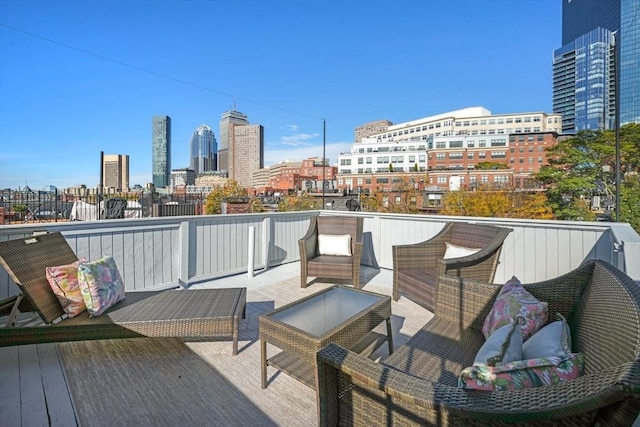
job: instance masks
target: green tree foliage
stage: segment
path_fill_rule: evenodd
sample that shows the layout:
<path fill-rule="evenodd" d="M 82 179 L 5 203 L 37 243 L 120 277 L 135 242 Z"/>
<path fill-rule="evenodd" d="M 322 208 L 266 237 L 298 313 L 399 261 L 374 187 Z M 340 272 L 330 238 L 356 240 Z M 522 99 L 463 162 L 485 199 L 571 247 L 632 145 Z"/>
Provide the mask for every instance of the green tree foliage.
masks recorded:
<path fill-rule="evenodd" d="M 547 150 L 548 165 L 545 166 L 534 176 L 547 187 L 548 205 L 559 219 L 576 220 L 593 220 L 595 215 L 590 208 L 589 200 L 595 195 L 612 198 L 615 193 L 615 132 L 611 130 L 601 131 L 583 130 L 574 137 L 560 140 L 557 145 Z M 640 124 L 630 124 L 622 127 L 620 131 L 620 164 L 621 180 L 620 221 L 630 223 L 638 230 L 638 221 L 637 188 L 637 176 L 640 171 Z"/>
<path fill-rule="evenodd" d="M 322 208 L 322 200 L 306 193 L 299 195 L 289 195 L 281 198 L 278 204 L 278 211 L 282 212 L 289 211 L 293 211 L 316 210 Z"/>
<path fill-rule="evenodd" d="M 506 163 L 490 162 L 480 162 L 476 165 L 476 169 L 481 170 L 492 170 L 503 169 L 507 169 L 509 168 L 507 164 Z"/>

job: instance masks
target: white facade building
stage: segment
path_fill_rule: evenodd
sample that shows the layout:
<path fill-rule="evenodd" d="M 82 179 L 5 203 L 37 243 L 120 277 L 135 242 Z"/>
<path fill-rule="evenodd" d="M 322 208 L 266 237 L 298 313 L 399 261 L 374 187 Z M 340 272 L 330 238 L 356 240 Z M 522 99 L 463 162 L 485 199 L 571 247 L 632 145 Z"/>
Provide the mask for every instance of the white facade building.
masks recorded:
<path fill-rule="evenodd" d="M 386 130 L 362 139 L 353 145 L 350 153 L 343 153 L 338 156 L 338 175 L 379 173 L 386 172 L 420 172 L 429 170 L 428 160 L 430 152 L 447 152 L 453 148 L 507 148 L 509 134 L 548 132 L 562 133 L 562 118 L 560 114 L 550 114 L 539 112 L 492 115 L 490 111 L 483 107 L 470 107 L 420 119 L 389 126 Z M 466 135 L 470 138 L 460 138 Z"/>

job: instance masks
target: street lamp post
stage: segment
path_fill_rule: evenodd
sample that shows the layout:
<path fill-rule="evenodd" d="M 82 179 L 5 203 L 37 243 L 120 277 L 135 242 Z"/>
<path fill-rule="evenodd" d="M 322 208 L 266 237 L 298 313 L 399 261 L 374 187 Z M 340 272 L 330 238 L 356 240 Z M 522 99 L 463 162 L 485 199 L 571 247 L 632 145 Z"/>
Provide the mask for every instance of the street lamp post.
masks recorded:
<path fill-rule="evenodd" d="M 326 169 L 326 119 L 323 119 L 323 145 L 322 168 L 323 175 L 322 188 L 322 208 L 324 211 L 325 207 L 325 199 L 326 175 L 325 177 Z"/>

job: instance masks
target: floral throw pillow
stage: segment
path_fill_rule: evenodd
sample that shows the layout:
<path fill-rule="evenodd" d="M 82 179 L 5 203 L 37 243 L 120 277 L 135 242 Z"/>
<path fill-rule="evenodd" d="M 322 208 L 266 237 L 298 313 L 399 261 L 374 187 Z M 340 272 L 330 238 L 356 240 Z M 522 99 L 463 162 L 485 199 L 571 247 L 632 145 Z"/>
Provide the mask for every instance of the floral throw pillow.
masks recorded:
<path fill-rule="evenodd" d="M 496 366 L 477 365 L 465 368 L 461 373 L 458 379 L 458 387 L 477 390 L 494 391 L 516 390 L 556 384 L 578 378 L 584 372 L 584 355 L 580 353 L 574 353 L 564 357 L 550 357 L 516 361 Z"/>
<path fill-rule="evenodd" d="M 484 322 L 482 331 L 486 339 L 496 330 L 502 326 L 517 320 L 519 321 L 522 329 L 522 335 L 524 341 L 541 328 L 547 322 L 548 308 L 548 303 L 537 300 L 533 295 L 526 290 L 518 279 L 514 276 L 503 285 L 490 312 Z"/>
<path fill-rule="evenodd" d="M 86 307 L 82 293 L 78 283 L 78 265 L 82 262 L 86 262 L 86 258 L 81 258 L 80 260 L 70 264 L 59 266 L 46 267 L 46 277 L 52 290 L 58 299 L 63 309 L 67 314 L 69 319 L 85 311 Z"/>
<path fill-rule="evenodd" d="M 125 298 L 125 291 L 124 284 L 115 262 L 111 256 L 107 255 L 100 259 L 90 262 L 80 263 L 78 269 L 78 282 L 87 310 L 92 317 L 100 316 L 107 309 Z"/>

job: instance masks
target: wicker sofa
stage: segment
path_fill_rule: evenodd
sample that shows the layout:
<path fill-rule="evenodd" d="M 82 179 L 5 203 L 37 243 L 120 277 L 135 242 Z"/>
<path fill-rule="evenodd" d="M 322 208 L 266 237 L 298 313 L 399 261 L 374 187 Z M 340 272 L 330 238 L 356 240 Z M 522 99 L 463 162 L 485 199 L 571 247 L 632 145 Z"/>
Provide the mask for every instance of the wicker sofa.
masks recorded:
<path fill-rule="evenodd" d="M 439 277 L 434 317 L 405 344 L 379 364 L 332 343 L 317 353 L 320 425 L 488 425 L 632 425 L 640 410 L 640 286 L 623 273 L 603 261 L 590 261 L 571 272 L 554 279 L 524 286 L 538 299 L 549 303 L 549 313 L 561 313 L 569 321 L 574 352 L 582 352 L 585 357 L 585 373 L 579 378 L 555 385 L 514 391 L 483 391 L 462 389 L 457 386 L 457 376 L 463 368 L 472 365 L 476 353 L 483 343 L 482 324 L 499 291 L 499 285 L 482 283 L 444 275 Z"/>

